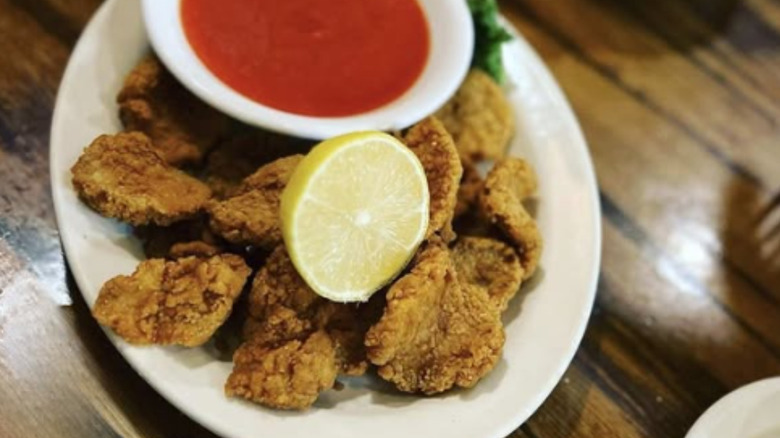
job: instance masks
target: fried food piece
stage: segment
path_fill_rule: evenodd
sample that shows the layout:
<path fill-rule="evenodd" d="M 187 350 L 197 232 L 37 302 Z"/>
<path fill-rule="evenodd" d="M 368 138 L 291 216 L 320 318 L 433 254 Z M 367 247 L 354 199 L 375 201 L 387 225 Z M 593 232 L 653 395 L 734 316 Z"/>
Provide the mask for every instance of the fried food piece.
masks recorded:
<path fill-rule="evenodd" d="M 421 251 L 411 272 L 396 282 L 387 293 L 387 306 L 381 320 L 370 328 L 365 338 L 369 360 L 379 366 L 378 373 L 382 378 L 395 384 L 400 391 L 432 394 L 442 392 L 455 386 L 472 387 L 494 367 L 500 356 L 505 338 L 498 312 L 483 289 L 459 281 L 449 250 L 441 244 L 432 244 Z"/>
<path fill-rule="evenodd" d="M 147 258 L 165 258 L 174 259 L 192 256 L 197 256 L 203 258 L 208 258 L 218 254 L 224 252 L 224 246 L 222 241 L 210 231 L 205 218 L 201 217 L 195 219 L 176 223 L 168 227 L 152 226 L 139 227 L 135 229 L 135 235 L 142 240 L 144 252 Z"/>
<path fill-rule="evenodd" d="M 533 195 L 537 188 L 537 181 L 533 170 L 527 162 L 521 159 L 513 158 L 506 158 L 496 163 L 493 169 L 487 175 L 483 189 L 479 196 L 479 202 L 480 208 L 491 224 L 496 225 L 507 237 L 512 244 L 518 251 L 524 271 L 523 280 L 530 278 L 536 270 L 540 259 L 543 245 L 542 238 L 535 221 L 523 206 L 523 201 Z"/>
<path fill-rule="evenodd" d="M 280 246 L 273 252 L 255 278 L 249 297 L 249 316 L 245 329 L 245 336 L 258 342 L 275 343 L 292 339 L 301 339 L 316 330 L 325 330 L 332 340 L 341 372 L 350 375 L 362 375 L 366 370 L 368 365 L 362 340 L 369 326 L 378 319 L 381 311 L 381 305 L 376 298 L 363 305 L 335 303 L 322 298 L 313 291 L 298 274 L 284 247 Z"/>
<path fill-rule="evenodd" d="M 484 182 L 477 169 L 471 162 L 463 162 L 463 173 L 457 195 L 457 200 L 454 216 L 459 217 L 467 213 L 475 207 L 478 196 L 482 188 Z"/>
<path fill-rule="evenodd" d="M 113 136 L 104 135 L 97 138 L 85 150 L 71 170 L 73 177 L 72 182 L 80 198 L 88 205 L 102 215 L 124 221 L 136 226 L 149 224 L 166 225 L 193 217 L 204 208 L 211 195 L 210 189 L 203 183 L 168 165 L 153 147 L 148 137 L 140 133 L 121 133 Z"/>
<path fill-rule="evenodd" d="M 403 142 L 414 152 L 421 162 L 426 174 L 430 195 L 430 218 L 426 238 L 430 238 L 438 232 L 445 241 L 452 241 L 455 236 L 452 230 L 452 221 L 457 201 L 457 194 L 459 185 L 463 172 L 463 168 L 451 136 L 444 128 L 440 121 L 430 116 L 412 127 L 405 136 Z"/>
<path fill-rule="evenodd" d="M 485 291 L 493 304 L 500 313 L 506 310 L 508 303 L 517 293 L 521 285 L 524 272 L 517 254 L 513 247 L 494 239 L 478 237 L 460 237 L 452 249 L 452 256 L 460 282 L 479 287 Z"/>
<path fill-rule="evenodd" d="M 282 242 L 279 212 L 281 195 L 294 170 L 303 158 L 301 154 L 280 159 L 262 167 L 243 181 L 237 195 L 226 200 L 212 203 L 208 208 L 212 230 L 231 243 L 246 245 L 254 245 L 267 249 L 273 249 Z"/>
<path fill-rule="evenodd" d="M 207 157 L 204 175 L 205 182 L 212 190 L 217 198 L 222 199 L 230 197 L 238 193 L 243 180 L 264 165 L 283 157 L 306 152 L 311 146 L 311 142 L 304 140 L 265 131 L 254 130 L 237 134 L 220 143 Z"/>
<path fill-rule="evenodd" d="M 254 190 L 276 190 L 280 192 L 283 190 L 292 174 L 302 160 L 304 156 L 300 154 L 280 158 L 262 167 L 244 179 L 239 192 L 244 193 Z"/>
<path fill-rule="evenodd" d="M 150 136 L 155 147 L 160 151 L 167 162 L 176 166 L 197 164 L 201 162 L 206 153 L 226 130 L 229 122 L 227 117 L 199 100 L 176 81 L 156 57 L 152 55 L 143 59 L 126 78 L 124 85 L 117 98 L 120 118 L 127 131 L 141 131 Z"/>
<path fill-rule="evenodd" d="M 461 156 L 466 161 L 476 162 L 486 159 L 498 160 L 504 156 L 504 152 L 514 130 L 514 123 L 511 107 L 499 85 L 488 75 L 480 70 L 474 68 L 469 73 L 457 92 L 435 115 L 440 119 L 453 138 Z"/>
<path fill-rule="evenodd" d="M 223 255 L 205 259 L 192 257 L 171 261 L 155 259 L 143 261 L 132 275 L 115 277 L 103 285 L 92 312 L 99 323 L 110 328 L 118 335 L 131 344 L 155 344 L 166 345 L 173 344 L 192 347 L 204 344 L 226 320 L 251 271 L 240 256 Z"/>
<path fill-rule="evenodd" d="M 317 331 L 303 339 L 295 339 L 274 344 L 252 341 L 243 344 L 234 355 L 234 368 L 225 385 L 226 395 L 244 398 L 253 402 L 280 409 L 306 409 L 314 403 L 322 391 L 332 388 L 338 373 L 334 346 L 330 337 L 323 331 Z"/>
<path fill-rule="evenodd" d="M 313 319 L 317 309 L 324 301 L 305 282 L 297 272 L 284 247 L 280 245 L 267 260 L 254 279 L 248 302 L 249 320 L 247 321 L 246 338 L 257 338 L 256 332 L 265 337 L 264 342 L 275 342 L 302 337 L 313 330 Z"/>
<path fill-rule="evenodd" d="M 315 294 L 297 273 L 284 247 L 280 246 L 273 252 L 255 278 L 249 297 L 248 316 L 244 329 L 245 342 L 234 355 L 234 369 L 226 385 L 226 394 L 245 398 L 257 403 L 283 409 L 303 409 L 309 407 L 316 399 L 319 393 L 332 387 L 338 374 L 363 375 L 368 367 L 363 338 L 368 327 L 378 319 L 377 306 L 370 303 L 360 306 L 330 302 Z"/>

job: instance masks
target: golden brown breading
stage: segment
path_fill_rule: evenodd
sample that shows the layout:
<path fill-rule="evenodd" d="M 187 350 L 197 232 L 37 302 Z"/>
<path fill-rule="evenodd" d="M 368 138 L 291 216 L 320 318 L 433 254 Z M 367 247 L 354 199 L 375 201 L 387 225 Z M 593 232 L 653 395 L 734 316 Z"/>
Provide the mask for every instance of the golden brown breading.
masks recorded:
<path fill-rule="evenodd" d="M 141 131 L 150 136 L 155 146 L 162 154 L 168 163 L 178 166 L 200 163 L 206 153 L 225 131 L 228 126 L 228 118 L 199 100 L 185 89 L 165 68 L 153 54 L 143 59 L 126 78 L 125 83 L 117 98 L 120 110 L 120 117 L 127 131 Z"/>
<path fill-rule="evenodd" d="M 298 274 L 284 247 L 280 246 L 273 252 L 255 278 L 248 300 L 248 316 L 244 329 L 245 342 L 236 353 L 234 370 L 226 386 L 229 395 L 237 395 L 268 406 L 290 409 L 300 409 L 308 407 L 316 400 L 318 393 L 331 387 L 337 374 L 363 375 L 368 367 L 363 338 L 368 327 L 378 319 L 380 299 L 361 306 L 331 302 L 315 294 Z M 301 357 L 315 358 L 319 363 L 301 367 L 281 368 L 281 359 L 296 364 Z"/>
<path fill-rule="evenodd" d="M 294 170 L 303 158 L 301 154 L 280 159 L 262 167 L 244 180 L 236 195 L 226 200 L 212 203 L 208 208 L 210 216 L 210 225 L 214 232 L 233 244 L 254 245 L 271 250 L 282 243 L 282 238 L 279 213 L 281 195 Z"/>
<path fill-rule="evenodd" d="M 212 233 L 208 227 L 205 217 L 199 217 L 192 220 L 178 222 L 166 227 L 154 226 L 145 226 L 134 229 L 135 235 L 142 241 L 144 252 L 147 258 L 166 258 L 173 259 L 191 256 L 197 256 L 203 258 L 207 258 L 224 252 L 224 242 Z"/>
<path fill-rule="evenodd" d="M 404 143 L 414 152 L 421 162 L 426 174 L 430 195 L 430 217 L 426 238 L 430 238 L 438 232 L 445 241 L 451 241 L 455 237 L 451 224 L 454 214 L 457 198 L 458 187 L 463 173 L 463 168 L 452 138 L 441 123 L 435 117 L 429 117 L 413 126 L 404 137 Z"/>
<path fill-rule="evenodd" d="M 459 281 L 449 250 L 444 245 L 432 244 L 418 253 L 414 268 L 392 286 L 387 295 L 387 304 L 384 314 L 378 323 L 371 327 L 365 338 L 369 359 L 379 367 L 378 372 L 381 377 L 393 383 L 402 391 L 432 394 L 448 390 L 454 386 L 472 387 L 494 367 L 500 356 L 505 338 L 499 314 L 483 289 Z"/>
<path fill-rule="evenodd" d="M 253 402 L 280 409 L 306 409 L 314 403 L 322 391 L 332 388 L 338 373 L 334 347 L 331 338 L 323 331 L 317 331 L 303 339 L 295 339 L 273 344 L 249 341 L 243 344 L 233 356 L 234 368 L 225 385 L 226 395 L 244 398 Z"/>
<path fill-rule="evenodd" d="M 288 307 L 279 305 L 262 311 L 263 317 L 256 317 L 251 315 L 252 311 L 250 310 L 243 327 L 243 337 L 246 341 L 251 340 L 257 343 L 263 343 L 274 344 L 285 341 L 295 339 L 301 339 L 312 332 L 315 327 L 311 320 L 298 314 L 296 311 Z M 251 302 L 249 309 L 252 309 Z"/>
<path fill-rule="evenodd" d="M 277 334 L 269 341 L 277 341 L 279 336 L 286 338 L 297 337 L 312 329 L 312 320 L 317 309 L 325 300 L 314 292 L 298 274 L 284 247 L 280 245 L 269 257 L 254 279 L 249 297 L 248 306 L 250 318 L 250 324 L 270 322 L 274 327 L 284 328 L 284 330 L 265 330 L 266 335 L 273 332 Z"/>
<path fill-rule="evenodd" d="M 487 74 L 475 68 L 468 75 L 454 96 L 436 114 L 453 137 L 461 156 L 468 161 L 480 161 L 484 159 L 501 159 L 514 129 L 512 109 L 499 85 Z"/>
<path fill-rule="evenodd" d="M 223 199 L 234 195 L 238 192 L 243 180 L 264 165 L 283 157 L 306 152 L 311 146 L 311 142 L 265 131 L 254 130 L 236 134 L 222 142 L 208 155 L 204 172 L 204 180 L 218 198 Z"/>
<path fill-rule="evenodd" d="M 143 261 L 132 275 L 115 277 L 103 285 L 92 312 L 99 323 L 110 328 L 118 335 L 132 344 L 174 344 L 192 347 L 201 345 L 207 341 L 229 316 L 233 306 L 251 272 L 241 257 L 233 255 L 224 255 L 205 259 L 192 257 L 171 261 L 155 259 Z"/>
<path fill-rule="evenodd" d="M 455 209 L 455 217 L 461 216 L 469 212 L 475 207 L 478 196 L 484 182 L 477 169 L 474 165 L 469 162 L 463 162 L 463 174 L 457 194 L 457 203 Z"/>
<path fill-rule="evenodd" d="M 517 254 L 513 248 L 497 240 L 479 237 L 460 237 L 452 249 L 452 255 L 459 278 L 461 282 L 479 287 L 486 291 L 491 301 L 495 305 L 499 312 L 503 312 L 512 298 L 517 294 L 522 282 L 523 270 Z"/>
<path fill-rule="evenodd" d="M 534 274 L 540 260 L 543 245 L 542 238 L 535 221 L 523 206 L 523 201 L 534 194 L 537 188 L 536 176 L 528 163 L 521 159 L 513 158 L 506 158 L 496 163 L 493 169 L 487 175 L 483 189 L 479 196 L 479 204 L 481 209 L 490 222 L 495 225 L 503 232 L 518 251 L 524 271 L 523 280 L 528 279 Z"/>
<path fill-rule="evenodd" d="M 122 133 L 113 136 L 105 135 L 98 137 L 85 150 L 71 170 L 73 175 L 73 185 L 81 199 L 100 214 L 136 225 L 156 224 L 166 225 L 193 217 L 204 208 L 211 195 L 210 189 L 203 183 L 168 165 L 153 147 L 148 137 L 140 133 Z"/>
<path fill-rule="evenodd" d="M 377 299 L 361 305 L 336 303 L 326 300 L 315 293 L 298 274 L 284 247 L 280 246 L 273 252 L 255 278 L 249 297 L 249 317 L 245 329 L 247 339 L 261 339 L 265 342 L 275 343 L 292 339 L 299 339 L 315 330 L 325 330 L 332 339 L 337 352 L 337 358 L 343 374 L 362 375 L 368 367 L 362 342 L 363 335 L 370 325 L 378 319 L 379 313 L 376 303 Z"/>

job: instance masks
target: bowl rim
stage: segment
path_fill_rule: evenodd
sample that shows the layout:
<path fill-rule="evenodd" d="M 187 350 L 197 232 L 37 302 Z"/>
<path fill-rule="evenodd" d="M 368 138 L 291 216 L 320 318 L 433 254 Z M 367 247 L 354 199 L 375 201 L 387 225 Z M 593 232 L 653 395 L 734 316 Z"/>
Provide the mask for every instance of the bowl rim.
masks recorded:
<path fill-rule="evenodd" d="M 411 87 L 393 101 L 367 112 L 341 117 L 321 117 L 301 115 L 279 110 L 249 99 L 218 79 L 200 59 L 187 40 L 180 15 L 181 0 L 141 0 L 144 25 L 153 49 L 162 62 L 183 85 L 207 104 L 247 124 L 293 136 L 319 140 L 354 131 L 369 130 L 390 131 L 404 129 L 438 110 L 456 91 L 469 71 L 474 47 L 474 26 L 466 1 L 416 0 L 423 10 L 428 24 L 431 43 L 430 51 L 423 71 Z"/>

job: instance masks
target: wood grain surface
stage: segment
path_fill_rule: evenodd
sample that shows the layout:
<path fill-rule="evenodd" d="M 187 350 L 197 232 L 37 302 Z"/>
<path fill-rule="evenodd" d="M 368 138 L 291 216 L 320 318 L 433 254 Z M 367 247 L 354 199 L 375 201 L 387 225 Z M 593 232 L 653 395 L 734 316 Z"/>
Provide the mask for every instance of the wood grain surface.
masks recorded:
<path fill-rule="evenodd" d="M 512 437 L 681 437 L 706 408 L 732 389 L 759 379 L 780 374 L 780 2 L 773 0 L 505 0 L 501 8 L 544 58 L 570 99 L 587 136 L 600 183 L 604 218 L 604 255 L 596 307 L 576 358 L 549 399 Z M 48 133 L 56 91 L 71 49 L 100 0 L 0 0 L 0 416 L 0 437 L 213 437 L 158 396 L 122 359 L 91 318 L 64 264 L 52 207 L 48 177 Z"/>

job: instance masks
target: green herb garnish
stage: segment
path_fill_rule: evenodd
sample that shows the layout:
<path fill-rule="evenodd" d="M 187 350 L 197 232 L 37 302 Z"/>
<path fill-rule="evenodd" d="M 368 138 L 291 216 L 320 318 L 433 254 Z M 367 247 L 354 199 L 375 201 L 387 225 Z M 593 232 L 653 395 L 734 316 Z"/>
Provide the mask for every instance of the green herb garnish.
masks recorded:
<path fill-rule="evenodd" d="M 501 48 L 502 44 L 513 37 L 498 23 L 498 8 L 496 0 L 466 0 L 471 11 L 475 29 L 475 48 L 471 66 L 484 70 L 499 83 L 503 83 L 504 73 Z"/>

